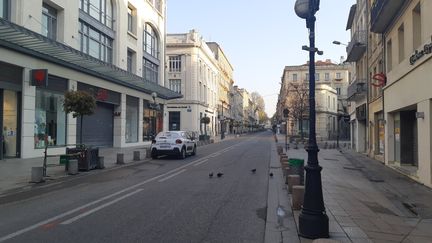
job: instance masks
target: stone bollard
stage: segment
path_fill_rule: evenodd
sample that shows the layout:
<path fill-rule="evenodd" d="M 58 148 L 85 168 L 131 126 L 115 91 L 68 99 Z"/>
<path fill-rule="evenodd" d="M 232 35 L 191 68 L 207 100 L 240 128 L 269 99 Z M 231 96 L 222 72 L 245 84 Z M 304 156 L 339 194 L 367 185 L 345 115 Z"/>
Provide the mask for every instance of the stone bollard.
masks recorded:
<path fill-rule="evenodd" d="M 105 168 L 104 163 L 104 158 L 103 156 L 99 156 L 98 159 L 98 163 L 97 168 L 99 169 L 103 169 Z"/>
<path fill-rule="evenodd" d="M 117 159 L 116 163 L 122 165 L 120 164 L 125 164 L 124 159 L 124 154 L 122 153 L 117 153 Z"/>
<path fill-rule="evenodd" d="M 292 190 L 293 186 L 300 185 L 300 176 L 298 175 L 289 175 L 287 181 L 288 179 L 288 189 L 289 193 L 292 193 Z"/>
<path fill-rule="evenodd" d="M 31 170 L 31 182 L 37 183 L 45 181 L 43 179 L 43 167 L 32 167 Z"/>
<path fill-rule="evenodd" d="M 283 174 L 285 177 L 285 169 L 289 167 L 289 165 L 288 161 L 283 161 L 281 164 L 282 172 L 283 170 Z"/>
<path fill-rule="evenodd" d="M 139 161 L 140 159 L 140 151 L 133 151 L 133 160 L 135 161 Z"/>
<path fill-rule="evenodd" d="M 284 171 L 285 179 L 285 183 L 287 186 L 289 182 L 288 181 L 289 176 L 292 175 L 293 175 L 293 173 L 291 167 L 287 167 L 287 169 L 286 167 Z"/>
<path fill-rule="evenodd" d="M 292 206 L 293 210 L 300 210 L 303 204 L 305 187 L 304 186 L 296 185 L 292 187 Z"/>
<path fill-rule="evenodd" d="M 285 155 L 281 156 L 280 157 L 280 163 L 284 162 L 282 161 L 287 161 L 288 159 L 289 158 Z"/>
<path fill-rule="evenodd" d="M 70 161 L 69 159 L 68 166 L 68 174 L 70 175 L 74 175 L 78 174 L 78 160 L 76 159 L 71 159 Z"/>

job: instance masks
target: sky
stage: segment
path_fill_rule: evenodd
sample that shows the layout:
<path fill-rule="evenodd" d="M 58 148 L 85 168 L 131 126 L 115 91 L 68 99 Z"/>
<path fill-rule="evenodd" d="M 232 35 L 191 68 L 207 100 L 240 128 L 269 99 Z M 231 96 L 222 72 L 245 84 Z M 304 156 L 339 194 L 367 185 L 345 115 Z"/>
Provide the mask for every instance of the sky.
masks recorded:
<path fill-rule="evenodd" d="M 285 66 L 305 64 L 309 57 L 308 52 L 300 50 L 302 45 L 309 45 L 308 32 L 304 19 L 298 18 L 294 11 L 294 0 L 167 0 L 167 33 L 186 33 L 195 28 L 203 37 L 207 41 L 217 42 L 221 47 L 228 58 L 234 69 L 234 84 L 251 92 L 258 92 L 265 100 L 267 116 L 271 117 L 275 112 L 282 74 Z M 353 0 L 320 0 L 320 9 L 316 15 L 316 47 L 325 53 L 321 56 L 316 56 L 316 60 L 331 59 L 334 63 L 339 63 L 342 56 L 346 57 L 345 46 L 331 44 L 335 40 L 348 44 L 350 37 L 350 32 L 345 30 L 350 7 L 357 1 Z"/>

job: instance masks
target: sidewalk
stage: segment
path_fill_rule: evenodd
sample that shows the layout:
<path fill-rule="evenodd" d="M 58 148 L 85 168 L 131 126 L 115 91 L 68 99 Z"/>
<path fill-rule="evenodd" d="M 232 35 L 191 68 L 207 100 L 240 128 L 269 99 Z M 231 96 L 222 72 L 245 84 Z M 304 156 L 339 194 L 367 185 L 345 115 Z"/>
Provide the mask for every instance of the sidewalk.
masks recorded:
<path fill-rule="evenodd" d="M 321 149 L 319 153 L 319 163 L 323 168 L 322 173 L 323 193 L 326 210 L 329 220 L 330 239 L 340 242 L 432 242 L 432 190 L 419 184 L 376 161 L 348 150 L 339 151 L 334 149 Z M 292 144 L 287 154 L 289 158 L 301 158 L 307 161 L 307 154 L 302 145 L 298 149 L 294 149 Z M 298 223 L 298 218 L 300 211 L 294 211 L 294 220 Z M 281 134 L 279 138 L 279 145 L 285 145 L 284 138 Z M 301 242 L 314 242 L 311 240 L 300 238 Z"/>
<path fill-rule="evenodd" d="M 22 159 L 10 159 L 0 160 L 0 196 L 22 190 L 30 189 L 37 184 L 33 183 L 30 183 L 31 177 L 31 167 L 39 167 L 43 166 L 43 157 L 38 158 Z M 117 153 L 123 153 L 126 166 L 127 165 L 133 163 L 149 161 L 146 157 L 146 150 L 150 145 L 145 146 L 139 146 L 124 148 L 100 148 L 99 155 L 104 157 L 104 165 L 106 169 L 125 166 L 116 164 L 117 157 Z M 59 164 L 59 157 L 49 157 L 47 160 L 47 176 L 49 177 L 43 178 L 47 181 L 54 181 L 66 177 L 70 177 L 65 170 L 65 166 Z M 140 151 L 140 161 L 133 161 L 133 151 Z M 221 141 L 225 141 L 237 138 L 237 136 L 229 134 Z M 102 170 L 95 169 L 88 172 L 80 172 L 81 174 L 88 173 L 97 173 Z M 214 143 L 221 142 L 220 137 L 214 137 Z"/>

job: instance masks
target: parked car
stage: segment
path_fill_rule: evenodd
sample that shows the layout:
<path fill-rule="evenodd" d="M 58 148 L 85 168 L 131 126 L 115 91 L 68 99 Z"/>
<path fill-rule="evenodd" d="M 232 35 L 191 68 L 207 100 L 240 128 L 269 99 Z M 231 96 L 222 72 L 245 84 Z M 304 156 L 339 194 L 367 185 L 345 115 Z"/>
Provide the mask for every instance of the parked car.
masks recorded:
<path fill-rule="evenodd" d="M 186 158 L 188 154 L 192 155 L 196 155 L 197 150 L 196 135 L 194 132 L 178 131 L 168 131 L 164 132 L 160 132 L 152 141 L 151 150 L 151 158 L 156 159 L 161 155 L 175 155 L 182 159 Z"/>

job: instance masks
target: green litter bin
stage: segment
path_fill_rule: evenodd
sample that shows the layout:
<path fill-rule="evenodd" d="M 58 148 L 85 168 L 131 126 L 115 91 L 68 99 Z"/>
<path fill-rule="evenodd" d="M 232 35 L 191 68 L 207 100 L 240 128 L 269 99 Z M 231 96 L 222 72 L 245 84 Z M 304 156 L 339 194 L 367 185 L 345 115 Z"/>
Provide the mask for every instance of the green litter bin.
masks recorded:
<path fill-rule="evenodd" d="M 69 159 L 70 156 L 66 155 L 60 155 L 60 157 L 59 161 L 60 165 L 64 165 L 64 164 L 68 163 Z"/>
<path fill-rule="evenodd" d="M 289 158 L 288 161 L 289 164 L 292 172 L 292 174 L 301 176 L 300 177 L 300 184 L 303 185 L 304 185 L 304 161 L 303 159 L 293 158 Z"/>

